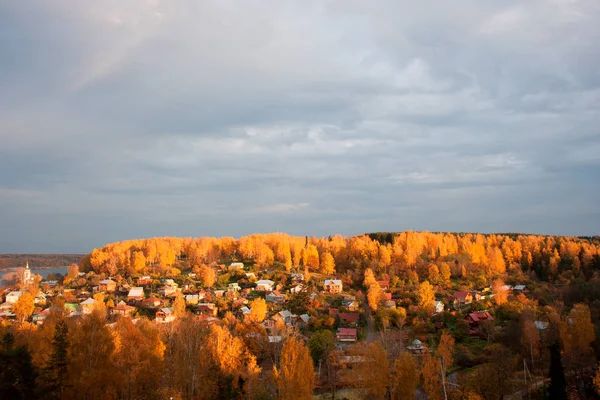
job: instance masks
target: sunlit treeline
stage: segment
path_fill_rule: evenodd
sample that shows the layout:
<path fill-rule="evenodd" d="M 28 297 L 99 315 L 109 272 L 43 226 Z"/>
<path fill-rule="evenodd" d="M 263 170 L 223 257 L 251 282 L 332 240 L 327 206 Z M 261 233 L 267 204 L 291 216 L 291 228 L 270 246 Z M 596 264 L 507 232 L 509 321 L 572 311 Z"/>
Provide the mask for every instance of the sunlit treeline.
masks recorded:
<path fill-rule="evenodd" d="M 41 327 L 27 323 L 0 327 L 0 353 L 2 361 L 14 361 L 0 380 L 0 393 L 8 398 L 79 399 L 251 399 L 269 396 L 291 384 L 300 385 L 311 393 L 314 381 L 312 360 L 304 343 L 296 337 L 294 332 L 288 332 L 280 344 L 270 344 L 264 328 L 256 324 L 243 324 L 222 322 L 210 326 L 198 321 L 190 314 L 170 324 L 156 324 L 144 318 L 136 319 L 122 318 L 108 325 L 103 310 L 96 310 L 92 314 L 77 318 L 66 318 L 59 312 L 54 312 Z M 298 377 L 297 368 L 303 368 L 310 372 L 304 378 Z M 258 362 L 269 369 L 263 371 Z"/>
<path fill-rule="evenodd" d="M 231 237 L 215 238 L 211 237 L 185 238 L 170 237 L 132 240 L 109 244 L 102 248 L 96 249 L 82 260 L 82 270 L 92 270 L 110 275 L 118 274 L 155 273 L 176 275 L 185 269 L 200 265 L 238 260 L 252 263 L 258 268 L 278 265 L 287 270 L 298 267 L 326 273 L 351 271 L 361 272 L 368 267 L 377 273 L 398 274 L 402 272 L 416 271 L 421 278 L 427 275 L 431 264 L 439 266 L 445 263 L 456 276 L 467 273 L 475 272 L 490 276 L 518 270 L 537 273 L 540 279 L 556 279 L 562 274 L 567 273 L 566 280 L 600 267 L 600 242 L 596 239 L 526 235 L 468 234 L 417 232 L 408 231 L 395 234 L 377 234 L 346 237 L 339 235 L 327 237 L 297 237 L 280 233 L 248 235 L 237 239 Z"/>

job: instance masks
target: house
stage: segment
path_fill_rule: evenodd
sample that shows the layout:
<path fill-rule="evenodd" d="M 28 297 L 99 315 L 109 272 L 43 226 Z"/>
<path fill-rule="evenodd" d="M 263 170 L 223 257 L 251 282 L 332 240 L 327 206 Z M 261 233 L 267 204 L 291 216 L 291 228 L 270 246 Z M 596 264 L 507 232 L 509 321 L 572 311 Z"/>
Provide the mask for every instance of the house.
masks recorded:
<path fill-rule="evenodd" d="M 150 276 L 146 275 L 145 276 L 139 277 L 137 280 L 137 284 L 141 286 L 147 285 L 152 283 L 152 279 Z"/>
<path fill-rule="evenodd" d="M 342 306 L 347 308 L 350 311 L 354 311 L 358 310 L 359 305 L 357 301 L 356 300 L 355 296 L 349 295 L 347 295 L 343 297 L 342 302 Z"/>
<path fill-rule="evenodd" d="M 172 308 L 160 308 L 156 313 L 156 317 L 155 321 L 158 323 L 168 323 L 174 321 L 176 318 Z"/>
<path fill-rule="evenodd" d="M 356 312 L 352 312 L 354 313 L 339 313 L 338 316 L 339 320 L 346 325 L 351 325 L 353 326 L 357 324 L 360 318 L 360 313 Z"/>
<path fill-rule="evenodd" d="M 164 284 L 159 290 L 159 294 L 166 297 L 175 294 L 178 290 L 179 289 L 177 283 L 174 282 L 173 279 L 166 279 Z"/>
<path fill-rule="evenodd" d="M 241 262 L 234 262 L 230 264 L 230 268 L 237 269 L 242 269 L 244 268 L 244 264 Z"/>
<path fill-rule="evenodd" d="M 219 319 L 208 315 L 204 315 L 200 314 L 202 315 L 198 315 L 194 318 L 198 321 L 203 323 L 207 325 L 212 325 L 210 324 L 216 323 L 220 321 Z"/>
<path fill-rule="evenodd" d="M 218 290 L 213 290 L 213 293 L 215 297 L 222 298 L 224 296 L 225 292 L 225 290 L 220 289 Z"/>
<path fill-rule="evenodd" d="M 273 289 L 274 282 L 270 280 L 260 280 L 256 282 L 256 291 L 272 291 Z"/>
<path fill-rule="evenodd" d="M 46 300 L 47 302 L 46 296 L 47 295 L 40 290 L 36 296 L 34 300 L 34 304 L 37 305 L 46 305 Z"/>
<path fill-rule="evenodd" d="M 246 273 L 245 276 L 248 280 L 256 280 L 256 275 L 252 272 L 248 272 L 250 273 Z"/>
<path fill-rule="evenodd" d="M 513 289 L 513 292 L 522 293 L 526 292 L 526 286 L 524 285 L 515 285 Z"/>
<path fill-rule="evenodd" d="M 127 305 L 124 301 L 120 301 L 111 311 L 111 315 L 116 315 L 129 316 L 134 313 L 137 309 L 134 307 Z"/>
<path fill-rule="evenodd" d="M 377 281 L 377 282 L 382 290 L 389 290 L 389 286 L 390 284 L 389 280 L 380 280 L 382 281 Z"/>
<path fill-rule="evenodd" d="M 539 330 L 545 330 L 548 328 L 549 324 L 549 322 L 538 320 L 537 319 L 534 323 L 534 326 Z"/>
<path fill-rule="evenodd" d="M 338 294 L 342 292 L 343 288 L 342 281 L 338 279 L 326 279 L 324 283 L 324 289 L 327 293 L 332 294 Z"/>
<path fill-rule="evenodd" d="M 248 321 L 252 319 L 251 315 L 251 309 L 246 306 L 242 306 L 239 311 L 241 313 L 243 321 Z"/>
<path fill-rule="evenodd" d="M 198 294 L 187 294 L 189 295 L 185 295 L 185 298 L 186 304 L 192 305 L 196 305 L 199 303 L 200 299 Z"/>
<path fill-rule="evenodd" d="M 99 286 L 98 289 L 99 291 L 110 292 L 114 292 L 116 289 L 116 282 L 109 278 L 99 282 Z"/>
<path fill-rule="evenodd" d="M 472 328 L 477 328 L 481 322 L 486 321 L 493 321 L 494 319 L 489 312 L 485 311 L 475 311 L 477 312 L 470 313 L 465 319 L 469 324 Z"/>
<path fill-rule="evenodd" d="M 473 297 L 471 293 L 464 291 L 455 291 L 453 295 L 454 300 L 453 303 L 455 308 L 457 308 L 463 305 L 470 304 L 473 302 Z"/>
<path fill-rule="evenodd" d="M 439 301 L 435 301 L 434 304 L 434 313 L 440 313 L 444 312 L 445 306 L 443 302 Z"/>
<path fill-rule="evenodd" d="M 91 298 L 88 298 L 88 299 L 80 303 L 82 313 L 85 314 L 90 314 L 94 309 L 98 303 L 95 299 Z"/>
<path fill-rule="evenodd" d="M 127 296 L 127 300 L 130 301 L 139 302 L 143 300 L 144 298 L 144 292 L 143 287 L 132 287 L 129 291 Z"/>
<path fill-rule="evenodd" d="M 484 297 L 480 292 L 476 291 L 471 291 L 470 293 L 474 301 L 479 301 L 483 299 Z"/>
<path fill-rule="evenodd" d="M 414 354 L 421 354 L 426 353 L 429 351 L 428 350 L 419 339 L 415 339 L 406 349 L 411 353 Z"/>
<path fill-rule="evenodd" d="M 218 311 L 216 305 L 212 303 L 199 303 L 195 310 L 196 314 L 201 315 L 203 315 L 216 316 Z"/>
<path fill-rule="evenodd" d="M 50 314 L 50 308 L 48 308 L 38 313 L 32 315 L 32 322 L 36 325 L 42 325 L 46 319 Z"/>
<path fill-rule="evenodd" d="M 12 291 L 6 295 L 6 303 L 8 303 L 12 304 L 16 303 L 23 293 L 22 291 Z"/>
<path fill-rule="evenodd" d="M 283 310 L 274 315 L 271 319 L 276 322 L 280 321 L 285 323 L 287 325 L 291 325 L 293 321 L 296 317 L 296 315 L 294 315 L 288 310 Z"/>
<path fill-rule="evenodd" d="M 291 283 L 295 285 L 304 282 L 304 274 L 300 273 L 292 273 L 291 276 Z"/>
<path fill-rule="evenodd" d="M 395 309 L 396 307 L 396 302 L 393 300 L 385 300 L 384 303 L 384 307 L 387 309 Z"/>
<path fill-rule="evenodd" d="M 151 308 L 149 309 L 160 307 L 161 303 L 162 305 L 162 300 L 156 297 L 152 297 L 142 301 L 142 307 L 147 308 Z"/>
<path fill-rule="evenodd" d="M 233 283 L 228 284 L 228 289 L 229 291 L 233 291 L 237 292 L 237 291 L 241 290 L 241 288 L 237 282 Z"/>
<path fill-rule="evenodd" d="M 337 333 L 336 334 L 336 340 L 340 342 L 356 342 L 357 338 L 357 329 L 355 328 L 339 328 Z"/>
<path fill-rule="evenodd" d="M 277 292 L 274 291 L 269 294 L 264 299 L 268 302 L 272 302 L 277 304 L 281 304 L 285 302 L 286 298 L 285 294 L 281 294 Z"/>
<path fill-rule="evenodd" d="M 307 286 L 302 283 L 299 283 L 291 289 L 290 288 L 290 292 L 293 294 L 296 294 L 305 291 L 307 288 Z"/>
<path fill-rule="evenodd" d="M 294 323 L 294 325 L 300 328 L 306 327 L 310 319 L 310 316 L 307 314 L 303 314 L 299 316 L 298 315 Z"/>

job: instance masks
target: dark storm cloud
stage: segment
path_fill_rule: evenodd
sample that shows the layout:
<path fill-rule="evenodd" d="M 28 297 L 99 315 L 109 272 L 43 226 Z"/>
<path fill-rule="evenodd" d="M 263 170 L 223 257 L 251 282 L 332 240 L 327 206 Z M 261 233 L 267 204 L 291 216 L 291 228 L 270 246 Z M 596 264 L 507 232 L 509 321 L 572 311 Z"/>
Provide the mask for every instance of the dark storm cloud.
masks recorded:
<path fill-rule="evenodd" d="M 0 251 L 85 251 L 110 241 L 157 235 L 239 235 L 255 232 L 280 231 L 303 235 L 352 234 L 378 230 L 518 231 L 563 234 L 595 234 L 600 221 L 600 137 L 599 4 L 595 0 L 537 0 L 526 2 L 465 1 L 461 3 L 377 1 L 242 2 L 216 1 L 196 3 L 154 0 L 82 2 L 0 2 Z"/>

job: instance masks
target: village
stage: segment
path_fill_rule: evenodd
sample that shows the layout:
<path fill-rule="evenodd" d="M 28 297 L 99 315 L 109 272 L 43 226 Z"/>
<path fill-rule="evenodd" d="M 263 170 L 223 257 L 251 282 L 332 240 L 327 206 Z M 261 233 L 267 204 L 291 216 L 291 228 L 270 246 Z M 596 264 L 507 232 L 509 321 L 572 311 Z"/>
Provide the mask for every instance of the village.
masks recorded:
<path fill-rule="evenodd" d="M 5 324 L 25 319 L 36 325 L 42 325 L 51 312 L 61 312 L 68 318 L 80 318 L 98 309 L 107 313 L 107 325 L 112 326 L 118 318 L 131 318 L 134 323 L 140 318 L 147 318 L 158 324 L 170 324 L 188 311 L 196 320 L 209 325 L 233 318 L 243 323 L 257 323 L 263 327 L 270 343 L 279 343 L 291 329 L 309 339 L 313 333 L 324 329 L 332 332 L 336 347 L 342 350 L 357 342 L 378 340 L 386 335 L 394 337 L 401 347 L 415 355 L 428 352 L 428 344 L 444 329 L 451 328 L 458 334 L 488 342 L 495 331 L 501 328 L 495 324 L 493 315 L 485 308 L 498 291 L 504 296 L 525 296 L 528 292 L 526 285 L 503 285 L 499 288 L 485 287 L 478 290 L 447 290 L 442 293 L 421 293 L 418 287 L 400 286 L 397 280 L 376 280 L 377 292 L 376 305 L 367 300 L 366 284 L 355 284 L 350 280 L 321 274 L 267 270 L 259 270 L 235 261 L 228 264 L 210 267 L 211 282 L 204 284 L 195 273 L 190 272 L 174 277 L 151 275 L 124 277 L 82 272 L 74 265 L 69 268 L 70 279 L 36 281 L 26 265 L 20 275 L 22 281 L 13 287 L 4 287 L 0 293 L 0 321 Z M 35 287 L 30 315 L 20 315 L 16 307 L 24 293 Z M 539 330 L 547 329 L 548 321 L 535 321 Z M 356 358 L 346 357 L 346 362 L 356 362 Z"/>
<path fill-rule="evenodd" d="M 191 240 L 179 248 L 177 239 L 160 239 L 112 244 L 95 250 L 60 274 L 36 275 L 27 264 L 5 278 L 0 291 L 0 326 L 5 334 L 14 334 L 21 343 L 30 343 L 35 364 L 43 369 L 51 359 L 47 342 L 60 333 L 59 322 L 75 335 L 67 346 L 75 357 L 72 363 L 83 363 L 87 348 L 80 345 L 100 329 L 106 337 L 107 361 L 127 371 L 120 340 L 143 341 L 156 353 L 155 365 L 160 365 L 161 381 L 156 381 L 155 390 L 172 388 L 168 378 L 172 369 L 195 377 L 195 383 L 207 378 L 224 385 L 231 376 L 231 368 L 214 377 L 207 368 L 199 376 L 185 354 L 199 353 L 192 359 L 219 365 L 222 359 L 239 360 L 236 369 L 256 386 L 237 386 L 240 393 L 265 390 L 255 398 L 276 398 L 283 385 L 278 374 L 291 345 L 306 355 L 302 363 L 292 357 L 286 361 L 300 369 L 284 381 L 293 386 L 302 376 L 309 376 L 303 385 L 317 400 L 369 398 L 386 398 L 386 393 L 405 393 L 399 398 L 434 398 L 443 393 L 451 398 L 463 398 L 468 394 L 494 393 L 513 398 L 548 383 L 548 372 L 554 369 L 558 342 L 560 356 L 568 370 L 588 374 L 585 379 L 571 380 L 573 386 L 585 381 L 586 388 L 568 388 L 572 390 L 590 390 L 595 338 L 593 322 L 599 308 L 585 299 L 595 295 L 594 286 L 576 277 L 566 268 L 551 281 L 538 278 L 547 273 L 543 262 L 522 267 L 506 260 L 497 246 L 484 250 L 462 244 L 471 253 L 451 255 L 424 250 L 420 256 L 397 240 L 393 247 L 365 237 L 353 238 L 343 248 L 341 238 L 309 239 L 272 236 L 214 242 L 209 239 Z M 176 385 L 190 400 L 200 387 L 187 387 L 185 378 Z M 581 269 L 594 281 L 595 273 L 588 260 Z M 223 356 L 224 347 L 217 344 L 229 340 L 234 353 Z M 292 253 L 286 249 L 286 238 L 297 248 Z M 206 361 L 198 354 L 209 350 L 212 358 Z M 95 354 L 106 351 L 99 342 Z M 143 352 L 135 356 L 143 364 Z M 196 342 L 186 341 L 191 334 Z"/>

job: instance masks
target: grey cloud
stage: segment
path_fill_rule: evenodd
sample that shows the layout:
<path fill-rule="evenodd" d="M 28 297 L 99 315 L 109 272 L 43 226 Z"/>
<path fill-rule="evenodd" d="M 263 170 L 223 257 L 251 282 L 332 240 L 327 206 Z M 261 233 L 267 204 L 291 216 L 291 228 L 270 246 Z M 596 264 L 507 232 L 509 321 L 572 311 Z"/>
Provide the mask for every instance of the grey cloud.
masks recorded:
<path fill-rule="evenodd" d="M 367 231 L 415 229 L 462 231 L 515 231 L 594 235 L 600 222 L 598 181 L 600 156 L 598 47 L 600 7 L 595 0 L 510 2 L 470 0 L 460 4 L 435 2 L 359 1 L 248 3 L 159 1 L 73 3 L 53 0 L 45 2 L 1 2 L 0 10 L 0 97 L 0 251 L 86 251 L 107 242 L 133 237 L 164 235 L 241 235 L 253 232 L 284 231 L 300 235 L 355 234 Z"/>

